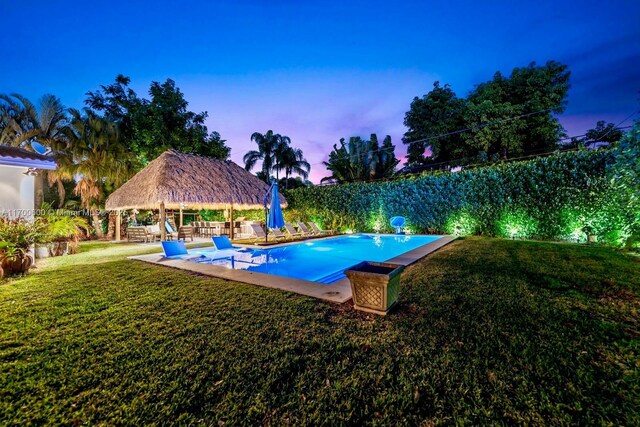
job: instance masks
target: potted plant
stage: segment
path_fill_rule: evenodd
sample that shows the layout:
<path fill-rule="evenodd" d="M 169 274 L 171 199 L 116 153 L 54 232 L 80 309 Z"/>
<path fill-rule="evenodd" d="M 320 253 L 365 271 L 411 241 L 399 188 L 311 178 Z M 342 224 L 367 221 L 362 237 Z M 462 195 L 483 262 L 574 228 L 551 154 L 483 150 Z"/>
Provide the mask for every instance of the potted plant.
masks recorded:
<path fill-rule="evenodd" d="M 32 246 L 36 243 L 43 242 L 46 236 L 43 225 L 30 222 L 23 219 L 18 219 L 12 220 L 4 218 L 0 218 L 0 267 L 3 271 L 4 275 L 16 273 L 26 273 L 33 264 L 33 256 L 30 251 Z"/>
<path fill-rule="evenodd" d="M 85 218 L 74 215 L 64 215 L 58 214 L 47 206 L 43 205 L 43 210 L 47 213 L 37 218 L 36 222 L 42 225 L 46 231 L 47 239 L 47 244 L 45 248 L 36 246 L 36 253 L 37 257 L 58 256 L 76 252 L 79 240 L 84 234 L 89 232 L 89 226 Z"/>
<path fill-rule="evenodd" d="M 384 315 L 396 304 L 398 299 L 400 279 L 404 266 L 396 264 L 364 261 L 346 270 L 345 273 L 350 280 L 354 304 L 354 308 L 358 310 Z"/>

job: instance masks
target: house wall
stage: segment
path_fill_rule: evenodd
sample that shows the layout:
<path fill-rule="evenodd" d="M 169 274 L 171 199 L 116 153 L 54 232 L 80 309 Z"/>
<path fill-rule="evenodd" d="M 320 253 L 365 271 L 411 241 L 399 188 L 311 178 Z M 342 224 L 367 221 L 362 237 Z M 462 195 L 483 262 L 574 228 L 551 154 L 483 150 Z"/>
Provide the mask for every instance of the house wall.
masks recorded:
<path fill-rule="evenodd" d="M 32 219 L 34 207 L 34 177 L 24 174 L 28 168 L 11 166 L 0 165 L 0 215 L 12 218 L 20 217 Z"/>

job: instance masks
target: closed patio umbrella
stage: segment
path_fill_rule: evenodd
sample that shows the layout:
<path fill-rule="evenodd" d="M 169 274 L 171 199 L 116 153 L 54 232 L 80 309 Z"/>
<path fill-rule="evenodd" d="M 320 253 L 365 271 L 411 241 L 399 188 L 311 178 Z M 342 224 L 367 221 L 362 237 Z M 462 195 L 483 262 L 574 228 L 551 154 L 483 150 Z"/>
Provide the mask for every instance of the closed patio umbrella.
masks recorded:
<path fill-rule="evenodd" d="M 277 183 L 274 183 L 272 189 L 272 195 L 267 224 L 268 228 L 282 228 L 284 225 L 284 220 L 282 211 L 280 203 L 280 200 Z"/>

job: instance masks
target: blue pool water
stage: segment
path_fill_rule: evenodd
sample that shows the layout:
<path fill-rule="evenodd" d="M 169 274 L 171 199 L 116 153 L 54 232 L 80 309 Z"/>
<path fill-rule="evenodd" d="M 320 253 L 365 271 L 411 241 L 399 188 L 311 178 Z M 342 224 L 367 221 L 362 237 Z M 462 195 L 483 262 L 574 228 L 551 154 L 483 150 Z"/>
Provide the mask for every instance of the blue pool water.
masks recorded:
<path fill-rule="evenodd" d="M 390 259 L 439 239 L 442 236 L 390 235 L 355 234 L 326 239 L 303 241 L 295 244 L 274 248 L 250 248 L 235 250 L 221 250 L 209 249 L 191 251 L 191 261 L 280 276 L 295 278 L 328 284 L 345 277 L 344 270 L 364 260 L 382 262 Z"/>

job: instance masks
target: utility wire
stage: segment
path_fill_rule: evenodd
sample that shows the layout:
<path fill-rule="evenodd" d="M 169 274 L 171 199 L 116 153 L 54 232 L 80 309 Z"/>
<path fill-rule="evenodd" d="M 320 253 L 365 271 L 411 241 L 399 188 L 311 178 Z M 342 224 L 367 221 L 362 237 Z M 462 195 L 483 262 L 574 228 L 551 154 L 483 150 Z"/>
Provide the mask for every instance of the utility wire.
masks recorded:
<path fill-rule="evenodd" d="M 485 123 L 454 131 L 448 133 L 431 136 L 423 139 L 408 142 L 407 144 L 411 144 L 423 142 L 427 142 L 432 140 L 454 135 L 459 134 L 473 130 L 479 129 L 496 124 L 498 124 L 518 119 L 551 111 L 551 109 L 545 109 L 508 118 Z M 395 150 L 395 146 L 391 147 L 385 148 L 379 148 L 375 150 L 366 151 L 366 154 L 391 150 L 391 151 Z M 358 155 L 348 155 L 344 156 L 333 157 L 337 160 L 344 159 L 355 159 L 359 158 Z M 322 161 L 321 162 L 311 163 L 310 166 L 323 164 L 326 162 Z"/>

